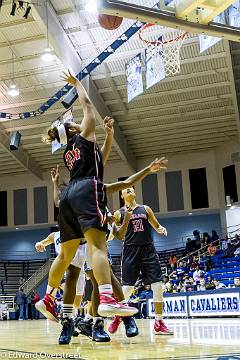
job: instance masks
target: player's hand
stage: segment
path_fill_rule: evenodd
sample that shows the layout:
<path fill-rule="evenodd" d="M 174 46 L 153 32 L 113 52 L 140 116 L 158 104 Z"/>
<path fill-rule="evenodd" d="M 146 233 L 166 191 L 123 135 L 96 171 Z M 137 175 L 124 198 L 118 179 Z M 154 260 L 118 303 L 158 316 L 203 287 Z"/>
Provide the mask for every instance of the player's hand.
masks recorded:
<path fill-rule="evenodd" d="M 129 205 L 125 205 L 125 211 L 130 215 L 132 215 L 133 210 Z"/>
<path fill-rule="evenodd" d="M 107 135 L 112 135 L 113 137 L 114 133 L 114 119 L 108 116 L 104 118 L 104 130 Z"/>
<path fill-rule="evenodd" d="M 44 252 L 46 250 L 44 245 L 40 242 L 38 242 L 35 244 L 35 248 L 37 252 Z"/>
<path fill-rule="evenodd" d="M 58 164 L 56 168 L 52 168 L 51 170 L 51 174 L 52 182 L 54 183 L 58 183 L 59 179 L 59 166 Z"/>
<path fill-rule="evenodd" d="M 151 173 L 154 173 L 162 170 L 166 170 L 167 168 L 168 160 L 164 157 L 163 157 L 159 159 L 157 158 L 149 165 L 149 169 Z"/>
<path fill-rule="evenodd" d="M 78 81 L 78 80 L 75 76 L 71 74 L 70 70 L 69 69 L 67 74 L 67 72 L 63 72 L 63 75 L 61 77 L 62 80 L 75 87 L 77 85 Z"/>
<path fill-rule="evenodd" d="M 156 231 L 157 231 L 158 234 L 162 235 L 167 236 L 167 229 L 161 226 L 159 226 Z"/>

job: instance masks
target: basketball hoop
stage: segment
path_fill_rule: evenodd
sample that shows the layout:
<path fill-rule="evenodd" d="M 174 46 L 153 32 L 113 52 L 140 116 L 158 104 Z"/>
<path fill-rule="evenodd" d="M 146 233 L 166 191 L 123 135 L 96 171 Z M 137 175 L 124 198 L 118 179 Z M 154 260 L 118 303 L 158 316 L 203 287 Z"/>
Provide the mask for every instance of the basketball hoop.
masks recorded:
<path fill-rule="evenodd" d="M 145 24 L 139 32 L 139 37 L 143 42 L 147 44 L 147 51 L 158 52 L 162 58 L 164 63 L 165 73 L 166 77 L 170 76 L 175 75 L 180 72 L 180 50 L 182 46 L 184 41 L 189 34 L 180 30 L 161 27 L 159 25 L 151 24 Z M 159 35 L 159 27 L 162 32 L 160 37 Z M 152 31 L 145 31 L 150 29 Z"/>

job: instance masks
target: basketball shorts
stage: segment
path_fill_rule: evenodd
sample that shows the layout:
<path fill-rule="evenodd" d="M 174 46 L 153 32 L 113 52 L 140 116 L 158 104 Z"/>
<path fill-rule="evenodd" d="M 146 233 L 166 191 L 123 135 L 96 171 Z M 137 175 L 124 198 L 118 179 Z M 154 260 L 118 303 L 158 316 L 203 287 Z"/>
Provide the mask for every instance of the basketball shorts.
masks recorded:
<path fill-rule="evenodd" d="M 141 272 L 143 282 L 146 286 L 152 284 L 161 280 L 161 268 L 154 245 L 150 244 L 145 246 L 124 246 L 122 256 L 122 285 L 134 286 Z"/>
<path fill-rule="evenodd" d="M 107 225 L 106 206 L 106 198 L 104 185 L 101 181 L 91 177 L 85 177 L 87 178 L 82 178 L 71 181 L 61 194 L 61 197 L 59 211 L 59 223 L 61 242 L 65 242 L 74 239 L 82 238 L 84 234 L 88 229 L 93 228 L 106 232 Z"/>
<path fill-rule="evenodd" d="M 71 265 L 72 265 L 81 269 L 84 269 L 84 265 L 86 260 L 87 244 L 84 244 L 79 246 L 73 259 L 71 263 Z"/>
<path fill-rule="evenodd" d="M 76 286 L 76 295 L 81 295 L 81 297 L 84 293 L 85 285 L 85 275 L 84 271 L 81 271 L 79 275 L 79 276 Z"/>

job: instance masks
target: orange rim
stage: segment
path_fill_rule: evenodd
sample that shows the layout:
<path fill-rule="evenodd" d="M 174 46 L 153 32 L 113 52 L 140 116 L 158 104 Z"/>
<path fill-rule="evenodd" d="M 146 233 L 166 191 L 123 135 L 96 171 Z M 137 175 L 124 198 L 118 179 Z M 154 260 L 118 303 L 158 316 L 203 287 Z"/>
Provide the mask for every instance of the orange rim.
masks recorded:
<path fill-rule="evenodd" d="M 151 27 L 157 25 L 155 24 L 149 23 L 147 24 L 146 24 L 141 28 L 139 32 L 139 36 L 140 40 L 144 42 L 149 45 L 155 45 L 166 44 L 179 41 L 180 40 L 184 40 L 188 34 L 188 32 L 185 32 L 174 38 L 163 42 L 164 41 L 157 40 L 153 41 L 144 39 L 144 37 L 142 35 L 143 32 L 147 29 Z"/>

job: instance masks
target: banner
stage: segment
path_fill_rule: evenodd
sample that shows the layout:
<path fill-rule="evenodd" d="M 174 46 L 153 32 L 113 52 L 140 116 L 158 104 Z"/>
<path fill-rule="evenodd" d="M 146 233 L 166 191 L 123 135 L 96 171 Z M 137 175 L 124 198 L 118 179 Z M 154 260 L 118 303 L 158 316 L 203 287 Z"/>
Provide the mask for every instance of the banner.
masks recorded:
<path fill-rule="evenodd" d="M 227 13 L 228 11 L 228 22 L 230 26 L 236 27 L 240 27 L 240 2 L 238 1 L 236 2 L 228 8 Z"/>
<path fill-rule="evenodd" d="M 188 316 L 187 303 L 187 297 L 185 296 L 174 296 L 172 297 L 164 297 L 164 307 L 163 312 L 164 316 L 169 317 L 186 317 Z M 153 299 L 149 299 L 147 305 L 147 311 L 148 317 L 154 317 L 155 314 L 154 307 Z"/>
<path fill-rule="evenodd" d="M 130 62 L 126 64 L 125 68 L 126 76 L 127 87 L 128 101 L 129 102 L 137 96 L 143 93 L 143 88 L 142 69 L 141 58 L 141 54 L 138 54 L 137 56 L 133 58 Z"/>
<path fill-rule="evenodd" d="M 235 315 L 240 315 L 239 293 L 235 292 L 230 293 L 206 294 L 202 295 L 188 296 L 189 306 L 189 316 L 197 317 L 198 316 L 221 316 L 226 315 L 230 316 Z"/>
<path fill-rule="evenodd" d="M 165 74 L 164 57 L 163 50 L 161 46 L 155 46 L 151 45 L 146 48 L 145 52 L 146 72 L 146 85 L 147 89 L 148 89 L 165 78 Z"/>
<path fill-rule="evenodd" d="M 215 37 L 209 36 L 202 34 L 204 35 L 199 35 L 200 53 L 204 52 L 205 51 L 209 48 L 211 47 L 222 40 L 222 38 Z M 214 18 L 213 22 L 218 23 L 225 24 L 225 18 L 224 13 L 222 13 L 220 14 Z"/>

